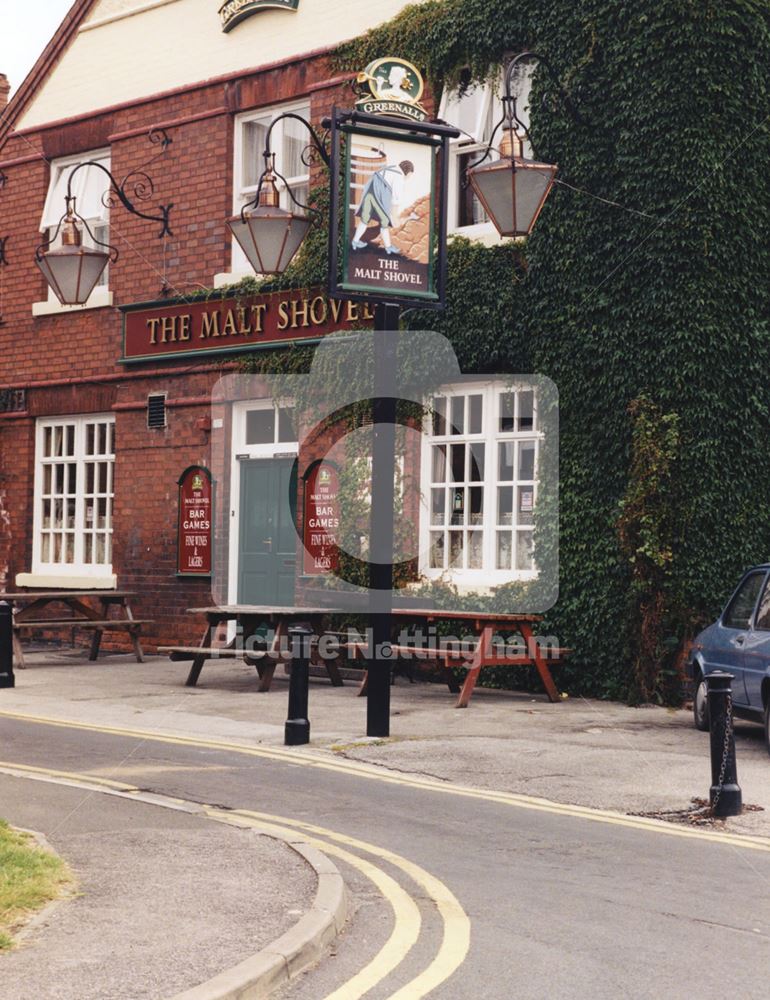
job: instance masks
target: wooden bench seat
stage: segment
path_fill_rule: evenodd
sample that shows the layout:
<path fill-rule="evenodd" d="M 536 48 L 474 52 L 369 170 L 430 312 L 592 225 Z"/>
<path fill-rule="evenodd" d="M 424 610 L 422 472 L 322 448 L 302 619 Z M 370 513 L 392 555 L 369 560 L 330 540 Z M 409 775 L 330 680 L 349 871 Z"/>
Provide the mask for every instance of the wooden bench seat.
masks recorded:
<path fill-rule="evenodd" d="M 13 626 L 15 630 L 28 629 L 42 629 L 67 627 L 78 628 L 121 629 L 131 630 L 147 624 L 152 624 L 154 620 L 140 619 L 112 619 L 102 620 L 80 619 L 52 619 L 46 620 L 15 621 Z"/>
<path fill-rule="evenodd" d="M 266 651 L 247 651 L 230 647 L 160 646 L 157 652 L 169 655 L 169 659 L 173 661 L 184 661 L 193 660 L 197 657 L 202 656 L 207 659 L 216 659 L 220 658 L 235 659 L 242 658 L 247 660 L 251 659 L 262 658 L 266 655 Z"/>

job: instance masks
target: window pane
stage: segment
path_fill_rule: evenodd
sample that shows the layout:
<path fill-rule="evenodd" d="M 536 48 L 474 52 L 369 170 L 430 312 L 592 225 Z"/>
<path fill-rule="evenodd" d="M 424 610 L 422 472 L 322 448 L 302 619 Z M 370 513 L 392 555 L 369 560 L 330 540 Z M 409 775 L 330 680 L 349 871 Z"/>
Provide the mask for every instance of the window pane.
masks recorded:
<path fill-rule="evenodd" d="M 532 431 L 534 428 L 534 391 L 523 391 L 518 394 L 519 406 L 518 431 Z"/>
<path fill-rule="evenodd" d="M 468 522 L 472 525 L 481 525 L 483 522 L 483 487 L 473 487 L 468 490 L 469 498 L 469 515 Z"/>
<path fill-rule="evenodd" d="M 466 446 L 463 444 L 451 445 L 451 471 L 452 481 L 457 482 L 463 482 L 465 479 L 465 458 Z"/>
<path fill-rule="evenodd" d="M 534 480 L 535 450 L 535 442 L 524 442 L 519 445 L 519 461 L 518 480 Z"/>
<path fill-rule="evenodd" d="M 530 486 L 518 486 L 518 494 L 517 523 L 520 525 L 533 525 L 534 489 Z"/>
<path fill-rule="evenodd" d="M 470 445 L 470 481 L 479 482 L 483 481 L 484 477 L 485 453 L 485 444 L 476 442 Z"/>
<path fill-rule="evenodd" d="M 451 524 L 456 525 L 462 525 L 464 522 L 465 500 L 465 488 L 458 488 L 450 490 L 451 500 Z"/>
<path fill-rule="evenodd" d="M 43 483 L 42 490 L 43 494 L 50 494 L 52 481 L 51 468 L 50 464 L 43 467 Z"/>
<path fill-rule="evenodd" d="M 441 483 L 446 481 L 446 445 L 433 446 L 432 477 L 432 481 L 436 483 Z"/>
<path fill-rule="evenodd" d="M 248 411 L 246 417 L 246 445 L 270 443 L 275 443 L 275 415 L 273 407 L 266 409 Z"/>
<path fill-rule="evenodd" d="M 499 431 L 505 433 L 514 431 L 514 416 L 515 394 L 511 392 L 500 393 L 499 400 Z"/>
<path fill-rule="evenodd" d="M 444 532 L 431 532 L 430 560 L 430 567 L 437 569 L 444 569 Z"/>
<path fill-rule="evenodd" d="M 431 524 L 440 525 L 445 523 L 445 489 L 442 487 L 431 491 Z"/>
<path fill-rule="evenodd" d="M 442 436 L 446 435 L 446 419 L 447 401 L 445 397 L 435 397 L 433 401 L 432 431 L 434 436 Z"/>
<path fill-rule="evenodd" d="M 461 434 L 464 432 L 464 420 L 465 396 L 456 396 L 451 398 L 451 434 Z"/>
<path fill-rule="evenodd" d="M 459 181 L 456 188 L 457 196 L 457 225 L 461 227 L 480 224 L 490 220 L 488 216 L 470 184 L 466 182 L 467 169 L 483 155 L 480 150 L 476 149 L 472 152 L 457 155 L 457 170 Z"/>
<path fill-rule="evenodd" d="M 66 427 L 66 456 L 74 456 L 75 452 L 75 428 L 72 424 Z"/>
<path fill-rule="evenodd" d="M 244 187 L 253 187 L 257 185 L 260 176 L 264 168 L 264 160 L 263 156 L 267 129 L 267 122 L 263 119 L 255 121 L 246 122 L 243 126 L 242 175 Z"/>
<path fill-rule="evenodd" d="M 498 524 L 504 525 L 508 525 L 512 524 L 513 518 L 513 487 L 500 487 L 498 490 Z"/>
<path fill-rule="evenodd" d="M 764 577 L 762 572 L 752 574 L 744 580 L 731 602 L 724 616 L 723 623 L 725 627 L 737 629 L 744 629 L 748 628 L 750 618 Z"/>
<path fill-rule="evenodd" d="M 764 591 L 757 610 L 755 628 L 761 630 L 770 630 L 770 585 L 767 585 Z"/>
<path fill-rule="evenodd" d="M 51 549 L 50 540 L 50 535 L 46 533 L 41 536 L 41 562 L 49 562 Z"/>
<path fill-rule="evenodd" d="M 468 532 L 468 569 L 483 569 L 483 535 L 481 531 Z"/>
<path fill-rule="evenodd" d="M 463 568 L 464 539 L 464 532 L 460 531 L 450 531 L 450 566 L 453 568 Z"/>
<path fill-rule="evenodd" d="M 308 144 L 307 132 L 301 124 L 293 119 L 284 119 L 283 124 L 283 157 L 282 162 L 278 164 L 279 171 L 288 179 L 308 174 L 308 167 L 302 163 L 302 152 Z M 309 118 L 309 109 L 303 109 L 305 116 Z"/>
<path fill-rule="evenodd" d="M 533 532 L 525 531 L 516 533 L 517 540 L 516 561 L 516 568 L 520 570 L 531 570 L 533 567 Z"/>
<path fill-rule="evenodd" d="M 294 408 L 278 408 L 279 419 L 278 442 L 295 442 L 297 439 L 297 434 L 294 428 Z"/>
<path fill-rule="evenodd" d="M 473 434 L 478 434 L 482 432 L 482 409 L 483 397 L 479 394 L 475 394 L 468 397 L 469 402 L 468 433 Z"/>
<path fill-rule="evenodd" d="M 498 478 L 502 481 L 508 481 L 513 479 L 515 442 L 504 442 L 499 444 L 499 463 Z"/>
<path fill-rule="evenodd" d="M 87 455 L 93 455 L 95 452 L 95 427 L 93 423 L 86 424 L 86 443 L 85 447 Z"/>
<path fill-rule="evenodd" d="M 511 569 L 511 533 L 508 531 L 497 533 L 497 541 L 496 564 L 497 569 Z"/>

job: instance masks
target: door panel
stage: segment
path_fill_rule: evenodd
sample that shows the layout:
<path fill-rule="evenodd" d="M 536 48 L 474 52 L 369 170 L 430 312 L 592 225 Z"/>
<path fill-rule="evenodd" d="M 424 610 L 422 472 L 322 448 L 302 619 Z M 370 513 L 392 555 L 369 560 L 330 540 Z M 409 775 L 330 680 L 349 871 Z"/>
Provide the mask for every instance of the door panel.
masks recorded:
<path fill-rule="evenodd" d="M 296 508 L 296 462 L 290 459 L 247 460 L 241 463 L 240 520 L 238 594 L 238 603 L 280 606 L 293 604 L 294 594 L 297 537 L 294 526 L 294 512 Z"/>
<path fill-rule="evenodd" d="M 739 705 L 747 705 L 747 697 L 744 677 L 745 669 L 745 647 L 753 621 L 754 610 L 766 575 L 764 571 L 755 571 L 746 575 L 739 585 L 714 630 L 712 643 L 710 643 L 708 660 L 710 668 L 724 670 L 733 675 L 732 691 L 735 703 Z"/>
<path fill-rule="evenodd" d="M 744 678 L 748 706 L 760 712 L 763 708 L 761 692 L 763 680 L 768 676 L 768 668 L 770 664 L 770 578 L 768 578 L 758 605 L 753 626 L 746 640 L 744 648 Z"/>

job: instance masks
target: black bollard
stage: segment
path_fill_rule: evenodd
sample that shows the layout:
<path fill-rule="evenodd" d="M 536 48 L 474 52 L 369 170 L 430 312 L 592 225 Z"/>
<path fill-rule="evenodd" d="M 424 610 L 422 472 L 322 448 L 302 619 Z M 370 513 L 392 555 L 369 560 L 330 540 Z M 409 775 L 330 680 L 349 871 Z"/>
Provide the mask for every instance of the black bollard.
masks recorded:
<path fill-rule="evenodd" d="M 285 736 L 284 743 L 288 746 L 309 744 L 310 732 L 310 725 L 308 717 L 308 705 L 310 638 L 314 633 L 308 625 L 299 624 L 288 628 L 288 634 L 291 640 L 292 658 L 289 691 L 288 717 L 285 726 Z"/>
<path fill-rule="evenodd" d="M 731 681 L 732 675 L 722 671 L 716 671 L 705 675 L 708 691 L 708 702 L 710 725 L 710 740 L 712 781 L 710 791 L 710 800 L 713 816 L 721 818 L 738 815 L 742 810 L 742 793 L 737 781 L 737 772 L 733 722 Z"/>
<path fill-rule="evenodd" d="M 13 667 L 13 616 L 12 605 L 2 600 L 0 604 L 0 688 L 15 688 L 15 677 Z"/>

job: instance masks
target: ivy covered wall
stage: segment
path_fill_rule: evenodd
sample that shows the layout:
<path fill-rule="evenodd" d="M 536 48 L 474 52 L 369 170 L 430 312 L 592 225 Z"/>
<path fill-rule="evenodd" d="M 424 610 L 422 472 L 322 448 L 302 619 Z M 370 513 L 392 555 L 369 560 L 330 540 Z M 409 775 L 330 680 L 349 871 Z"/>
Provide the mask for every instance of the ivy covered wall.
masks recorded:
<path fill-rule="evenodd" d="M 412 316 L 410 323 L 437 329 L 452 339 L 465 371 L 537 371 L 553 379 L 560 391 L 561 467 L 560 596 L 544 627 L 576 651 L 564 675 L 571 690 L 622 697 L 640 690 L 635 666 L 650 580 L 654 580 L 661 671 L 644 697 L 664 696 L 676 645 L 687 630 L 716 613 L 744 566 L 770 558 L 770 489 L 768 278 L 770 218 L 770 138 L 767 112 L 770 87 L 770 3 L 753 0 L 638 0 L 634 3 L 557 0 L 430 0 L 338 52 L 340 69 L 358 70 L 372 58 L 392 53 L 416 62 L 434 88 L 494 77 L 505 57 L 527 47 L 546 54 L 579 110 L 583 124 L 574 123 L 540 71 L 535 78 L 532 135 L 539 157 L 558 164 L 562 180 L 650 216 L 633 215 L 561 186 L 554 190 L 525 248 L 526 277 L 515 247 L 488 249 L 457 240 L 450 252 L 450 307 L 442 317 Z M 631 460 L 632 421 L 644 400 L 644 444 L 655 456 L 655 414 L 660 414 L 660 454 L 666 475 L 648 477 L 660 495 L 633 480 L 645 463 Z M 628 545 L 632 538 L 646 539 L 637 552 Z M 678 429 L 675 449 L 669 432 L 673 421 Z M 644 573 L 647 558 L 659 572 Z M 634 510 L 640 524 L 627 523 Z M 666 552 L 646 551 L 658 543 Z"/>

